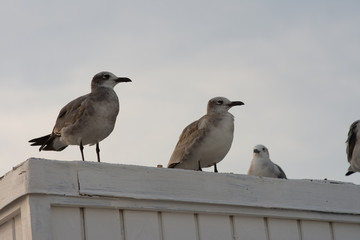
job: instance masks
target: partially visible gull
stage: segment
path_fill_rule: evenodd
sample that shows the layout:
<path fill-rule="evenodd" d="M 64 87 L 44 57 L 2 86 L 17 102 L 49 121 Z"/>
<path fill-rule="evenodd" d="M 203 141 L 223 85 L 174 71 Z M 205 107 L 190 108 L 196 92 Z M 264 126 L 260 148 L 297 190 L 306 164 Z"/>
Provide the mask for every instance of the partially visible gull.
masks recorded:
<path fill-rule="evenodd" d="M 350 164 L 348 171 L 345 175 L 348 176 L 354 173 L 355 172 L 360 172 L 360 137 L 359 124 L 360 120 L 357 120 L 351 124 L 348 134 L 348 137 L 346 141 L 346 152 L 348 161 Z"/>
<path fill-rule="evenodd" d="M 216 164 L 224 158 L 228 152 L 232 144 L 234 128 L 234 116 L 227 111 L 234 106 L 244 105 L 244 103 L 240 101 L 231 101 L 224 97 L 216 97 L 209 100 L 207 107 L 207 114 L 189 125 L 184 129 L 173 152 L 168 164 L 168 168 L 177 168 L 193 170 L 201 170 L 204 168 L 214 166 L 214 172 L 217 172 L 217 168 Z"/>
<path fill-rule="evenodd" d="M 283 170 L 276 164 L 271 161 L 269 157 L 269 152 L 267 148 L 263 145 L 258 145 L 254 147 L 253 152 L 253 159 L 252 159 L 250 167 L 248 171 L 248 175 L 252 175 L 265 177 L 278 178 L 282 178 L 286 179 L 287 178 Z"/>
<path fill-rule="evenodd" d="M 55 125 L 51 134 L 30 140 L 31 146 L 40 146 L 39 151 L 44 150 L 61 151 L 69 145 L 78 145 L 80 148 L 82 159 L 84 162 L 83 145 L 96 145 L 96 150 L 98 162 L 100 162 L 100 153 L 99 142 L 106 138 L 113 131 L 119 110 L 119 101 L 117 95 L 113 89 L 115 85 L 121 82 L 131 82 L 130 78 L 122 77 L 118 77 L 109 72 L 100 72 L 93 77 L 91 84 L 91 93 L 77 98 L 66 105 L 61 109 L 56 121 Z"/>

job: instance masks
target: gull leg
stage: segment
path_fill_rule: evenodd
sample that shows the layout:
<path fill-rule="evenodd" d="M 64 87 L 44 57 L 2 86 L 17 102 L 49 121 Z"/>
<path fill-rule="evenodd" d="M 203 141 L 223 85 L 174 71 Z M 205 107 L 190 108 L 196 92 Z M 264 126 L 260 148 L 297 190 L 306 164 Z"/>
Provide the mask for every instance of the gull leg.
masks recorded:
<path fill-rule="evenodd" d="M 217 167 L 216 163 L 215 165 L 214 163 L 214 172 L 218 173 L 216 172 L 218 172 Z"/>
<path fill-rule="evenodd" d="M 96 150 L 98 162 L 100 162 L 100 152 L 99 143 L 97 143 L 96 146 Z"/>
<path fill-rule="evenodd" d="M 82 161 L 86 161 L 84 159 L 84 155 L 83 150 L 84 148 L 81 141 L 80 144 L 80 148 L 82 159 Z"/>
<path fill-rule="evenodd" d="M 198 171 L 202 171 L 201 164 L 200 166 L 200 161 L 198 161 Z"/>

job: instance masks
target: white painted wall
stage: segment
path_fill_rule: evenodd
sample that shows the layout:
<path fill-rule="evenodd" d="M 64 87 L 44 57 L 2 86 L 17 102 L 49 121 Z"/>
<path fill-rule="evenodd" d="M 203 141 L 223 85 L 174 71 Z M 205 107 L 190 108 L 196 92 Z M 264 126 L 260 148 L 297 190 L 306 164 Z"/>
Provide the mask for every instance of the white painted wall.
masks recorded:
<path fill-rule="evenodd" d="M 182 240 L 186 239 L 203 240 L 233 240 L 237 239 L 256 240 L 306 240 L 310 239 L 343 240 L 360 239 L 360 187 L 354 184 L 324 181 L 268 179 L 242 175 L 153 168 L 134 166 L 87 162 L 67 162 L 38 159 L 30 159 L 3 177 L 0 181 L 0 240 L 37 240 L 45 239 L 104 240 L 108 239 L 125 240 Z"/>

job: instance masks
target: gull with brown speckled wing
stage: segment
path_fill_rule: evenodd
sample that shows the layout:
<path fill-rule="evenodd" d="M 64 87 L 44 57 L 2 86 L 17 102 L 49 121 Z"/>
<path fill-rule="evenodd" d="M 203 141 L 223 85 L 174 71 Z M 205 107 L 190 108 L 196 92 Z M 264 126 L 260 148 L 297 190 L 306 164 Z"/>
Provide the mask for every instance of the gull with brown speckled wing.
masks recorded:
<path fill-rule="evenodd" d="M 201 170 L 204 168 L 214 166 L 214 172 L 217 172 L 217 168 L 216 164 L 224 158 L 230 149 L 233 140 L 234 126 L 234 116 L 227 111 L 234 106 L 244 105 L 244 103 L 240 101 L 231 101 L 224 97 L 216 97 L 208 101 L 207 110 L 207 114 L 189 125 L 184 129 L 173 152 L 168 164 L 168 168 L 177 168 L 193 170 Z"/>
<path fill-rule="evenodd" d="M 100 72 L 93 77 L 91 84 L 91 93 L 80 97 L 70 102 L 61 109 L 56 121 L 55 125 L 51 134 L 30 140 L 31 146 L 40 146 L 39 150 L 61 151 L 69 145 L 78 145 L 80 148 L 82 159 L 84 162 L 83 145 L 96 145 L 96 150 L 98 162 L 100 162 L 100 153 L 99 142 L 106 138 L 113 131 L 119 110 L 119 101 L 117 95 L 113 89 L 119 82 L 131 82 L 130 78 L 122 77 L 118 77 L 109 72 Z"/>

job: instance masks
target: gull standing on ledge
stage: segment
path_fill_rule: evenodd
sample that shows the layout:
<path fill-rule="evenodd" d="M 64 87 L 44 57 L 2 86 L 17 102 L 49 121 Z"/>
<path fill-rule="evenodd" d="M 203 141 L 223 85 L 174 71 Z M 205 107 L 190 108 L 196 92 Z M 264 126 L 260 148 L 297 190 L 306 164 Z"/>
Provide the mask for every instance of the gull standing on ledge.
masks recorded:
<path fill-rule="evenodd" d="M 218 172 L 216 165 L 219 162 L 225 157 L 229 150 L 233 141 L 234 123 L 234 116 L 227 111 L 232 107 L 239 105 L 244 105 L 244 103 L 240 101 L 231 101 L 223 97 L 216 97 L 208 101 L 207 110 L 207 114 L 189 125 L 184 129 L 180 137 L 168 164 L 168 168 L 177 168 L 201 171 L 204 168 L 214 166 L 214 172 Z"/>
<path fill-rule="evenodd" d="M 258 145 L 254 147 L 253 152 L 253 159 L 252 159 L 250 167 L 248 171 L 248 175 L 252 175 L 265 177 L 278 178 L 282 178 L 286 179 L 287 178 L 283 170 L 276 164 L 271 161 L 269 157 L 269 152 L 267 148 L 262 145 Z"/>
<path fill-rule="evenodd" d="M 352 174 L 357 171 L 358 172 L 360 172 L 360 140 L 359 136 L 360 132 L 359 129 L 359 124 L 360 120 L 357 120 L 351 124 L 348 134 L 348 137 L 346 141 L 346 148 L 347 158 L 350 165 L 348 169 L 348 172 L 344 175 L 348 176 Z"/>
<path fill-rule="evenodd" d="M 78 145 L 80 148 L 82 159 L 84 162 L 83 146 L 88 144 L 92 145 L 96 144 L 96 150 L 98 162 L 100 162 L 100 155 L 99 142 L 106 138 L 113 131 L 119 110 L 119 100 L 114 90 L 114 86 L 121 82 L 131 82 L 130 78 L 122 77 L 118 77 L 109 72 L 100 72 L 93 77 L 91 84 L 91 93 L 80 97 L 70 102 L 62 108 L 57 118 L 55 125 L 51 134 L 30 140 L 31 146 L 40 146 L 39 151 L 44 150 L 61 151 L 69 145 Z"/>

